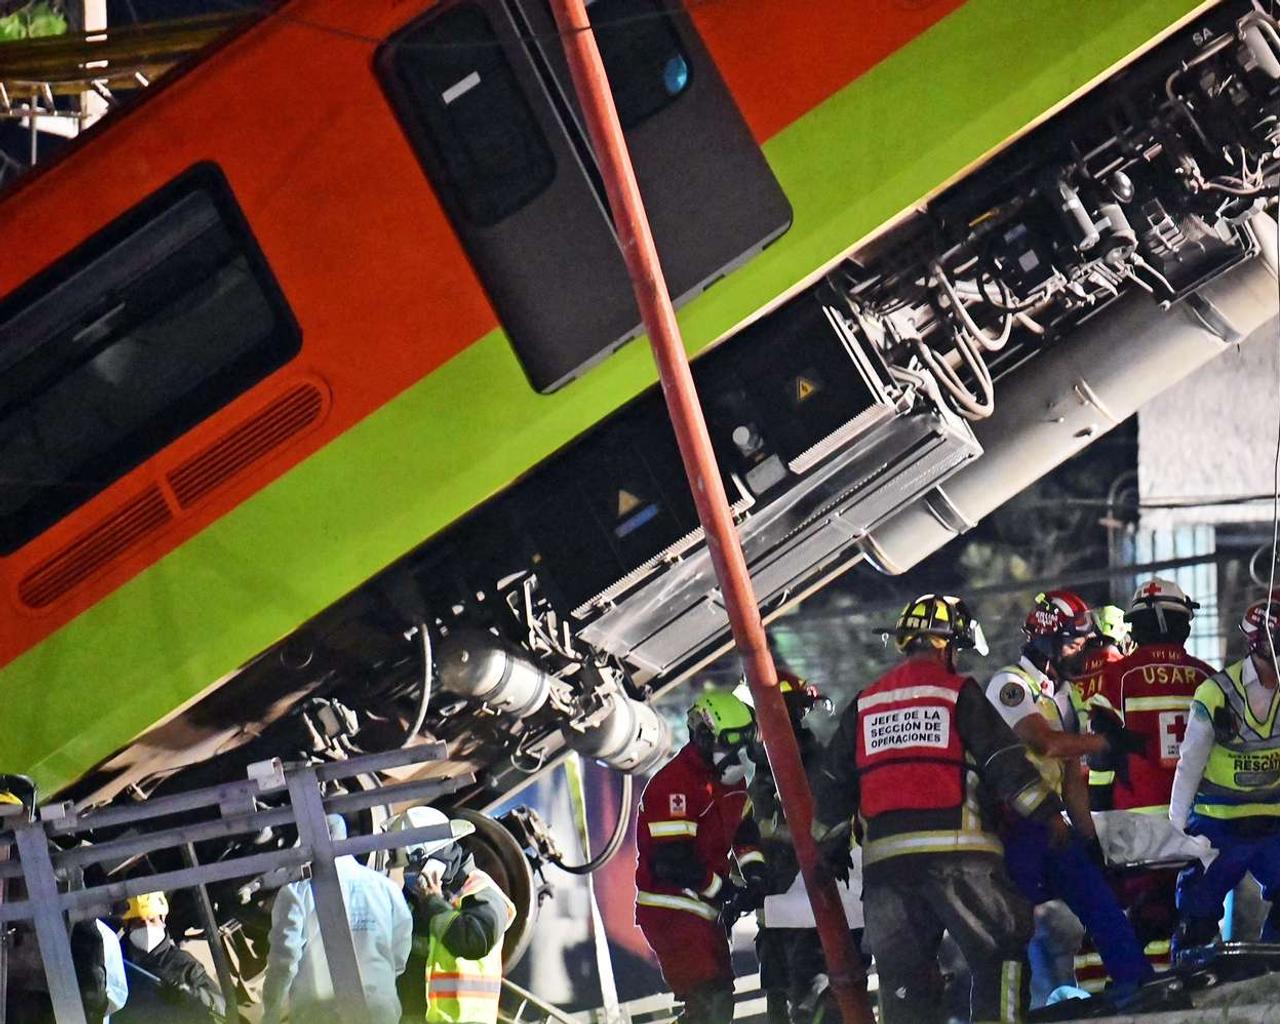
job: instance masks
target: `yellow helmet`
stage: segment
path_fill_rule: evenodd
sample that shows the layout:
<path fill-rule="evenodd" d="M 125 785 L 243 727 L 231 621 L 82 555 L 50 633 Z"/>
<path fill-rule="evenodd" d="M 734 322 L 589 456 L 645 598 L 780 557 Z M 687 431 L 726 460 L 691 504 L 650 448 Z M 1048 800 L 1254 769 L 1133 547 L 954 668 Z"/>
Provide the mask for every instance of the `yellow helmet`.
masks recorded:
<path fill-rule="evenodd" d="M 130 897 L 127 902 L 127 907 L 123 916 L 123 920 L 143 919 L 167 916 L 169 909 L 167 898 L 164 892 L 157 891 Z"/>
<path fill-rule="evenodd" d="M 894 630 L 896 645 L 904 653 L 913 641 L 924 640 L 939 648 L 952 644 L 959 649 L 972 649 L 984 657 L 989 651 L 980 625 L 972 616 L 965 602 L 957 596 L 932 594 L 919 596 L 906 606 L 899 617 Z"/>

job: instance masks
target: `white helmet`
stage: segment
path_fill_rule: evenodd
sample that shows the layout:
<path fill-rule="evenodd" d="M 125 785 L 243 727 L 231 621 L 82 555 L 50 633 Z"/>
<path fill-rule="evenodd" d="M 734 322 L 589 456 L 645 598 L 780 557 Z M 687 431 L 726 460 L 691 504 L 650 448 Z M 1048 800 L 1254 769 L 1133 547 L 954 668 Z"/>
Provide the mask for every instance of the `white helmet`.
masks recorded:
<path fill-rule="evenodd" d="M 391 851 L 390 866 L 401 867 L 414 860 L 424 860 L 474 832 L 475 828 L 472 823 L 459 819 L 450 819 L 441 811 L 431 806 L 423 805 L 410 808 L 391 817 L 382 828 L 386 832 L 401 832 L 433 826 L 449 826 L 452 833 L 450 837 L 437 840 L 411 842 L 405 846 Z"/>
<path fill-rule="evenodd" d="M 1136 588 L 1129 611 L 1125 616 L 1126 621 L 1132 622 L 1134 614 L 1154 610 L 1161 632 L 1168 632 L 1168 626 L 1165 619 L 1165 613 L 1169 612 L 1192 619 L 1196 610 L 1201 606 L 1189 597 L 1175 581 L 1155 577 Z"/>

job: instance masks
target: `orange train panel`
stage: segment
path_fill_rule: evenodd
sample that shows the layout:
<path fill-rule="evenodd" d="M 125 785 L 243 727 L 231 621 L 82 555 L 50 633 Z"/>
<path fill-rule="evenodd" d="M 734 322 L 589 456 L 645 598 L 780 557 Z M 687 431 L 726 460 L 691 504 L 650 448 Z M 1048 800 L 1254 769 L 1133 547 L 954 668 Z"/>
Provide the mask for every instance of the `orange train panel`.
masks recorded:
<path fill-rule="evenodd" d="M 0 563 L 7 600 L 20 614 L 0 616 L 0 665 L 6 664 L 497 326 L 496 317 L 372 70 L 378 42 L 432 5 L 394 0 L 295 0 L 224 42 L 212 56 L 145 94 L 56 161 L 24 180 L 0 203 L 0 230 L 8 257 L 0 263 L 0 296 L 13 290 L 179 174 L 204 160 L 221 167 L 302 330 L 298 355 Z M 900 0 L 805 0 L 725 0 L 694 7 L 698 26 L 758 139 L 767 139 L 959 5 L 956 0 L 911 5 Z M 237 433 L 305 379 L 323 382 L 324 413 L 292 437 L 180 506 L 167 477 L 203 453 L 234 446 Z M 120 516 L 155 487 L 168 497 L 173 517 L 127 534 L 112 531 Z M 841 46 L 814 45 L 837 37 Z"/>

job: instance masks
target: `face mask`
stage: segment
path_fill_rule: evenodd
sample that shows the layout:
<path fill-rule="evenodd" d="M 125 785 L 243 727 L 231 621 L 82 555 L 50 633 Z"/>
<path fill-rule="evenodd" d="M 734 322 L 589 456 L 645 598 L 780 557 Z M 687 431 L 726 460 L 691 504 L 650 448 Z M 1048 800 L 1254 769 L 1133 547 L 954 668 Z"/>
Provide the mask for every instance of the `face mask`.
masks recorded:
<path fill-rule="evenodd" d="M 166 938 L 166 930 L 164 926 L 159 924 L 147 924 L 132 929 L 129 934 L 129 939 L 132 944 L 143 952 L 151 952 Z"/>
<path fill-rule="evenodd" d="M 714 764 L 721 782 L 731 785 L 744 781 L 747 773 L 747 758 L 744 750 L 736 750 L 717 755 Z"/>

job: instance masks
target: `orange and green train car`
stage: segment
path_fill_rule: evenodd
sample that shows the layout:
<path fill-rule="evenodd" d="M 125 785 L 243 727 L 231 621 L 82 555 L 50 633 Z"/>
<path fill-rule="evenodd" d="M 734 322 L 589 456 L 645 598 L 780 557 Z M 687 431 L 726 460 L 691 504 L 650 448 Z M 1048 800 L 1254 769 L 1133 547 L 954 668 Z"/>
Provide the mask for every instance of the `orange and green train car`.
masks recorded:
<path fill-rule="evenodd" d="M 59 791 L 377 573 L 510 485 L 653 384 L 654 372 L 636 317 L 543 0 L 283 0 L 0 196 L 0 770 L 32 774 L 46 795 Z M 1206 6 L 1189 0 L 769 0 L 599 0 L 591 6 L 691 351 L 700 351 L 807 286 L 869 236 Z"/>

